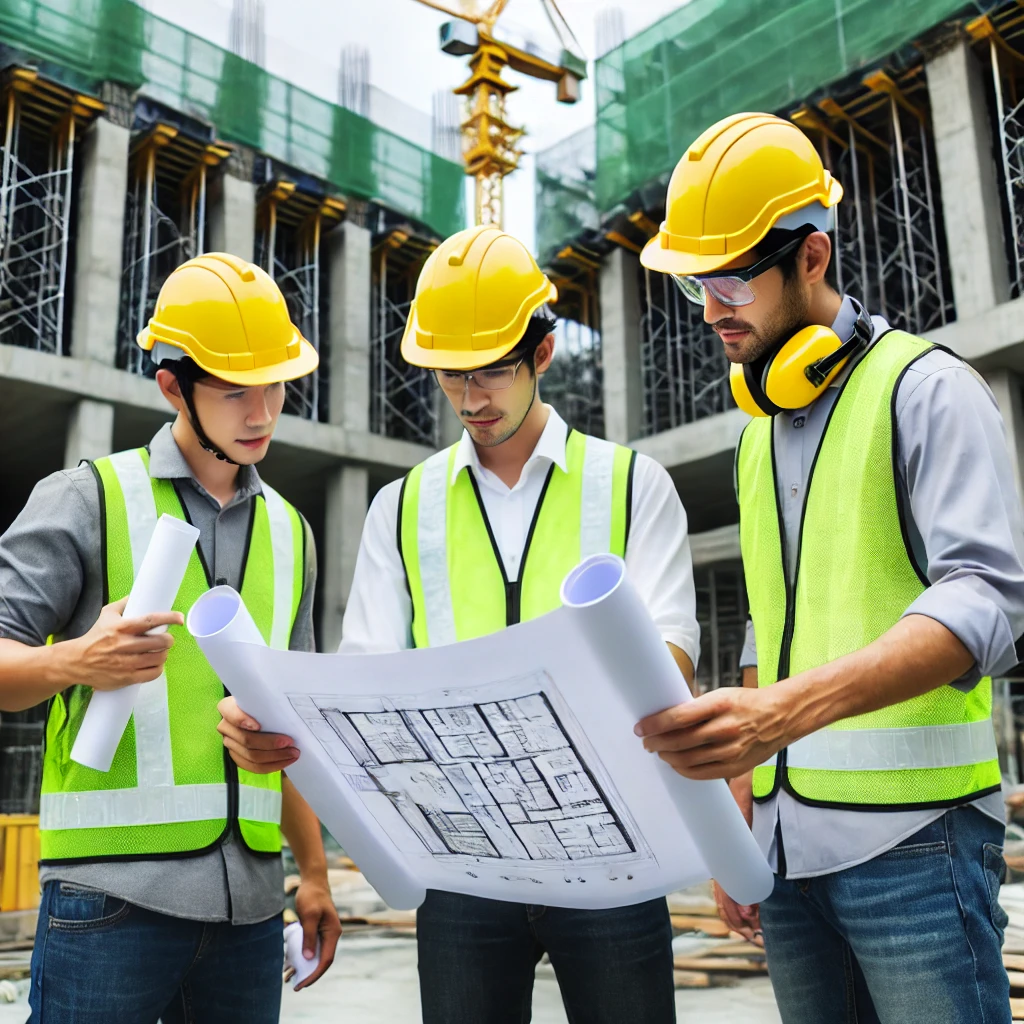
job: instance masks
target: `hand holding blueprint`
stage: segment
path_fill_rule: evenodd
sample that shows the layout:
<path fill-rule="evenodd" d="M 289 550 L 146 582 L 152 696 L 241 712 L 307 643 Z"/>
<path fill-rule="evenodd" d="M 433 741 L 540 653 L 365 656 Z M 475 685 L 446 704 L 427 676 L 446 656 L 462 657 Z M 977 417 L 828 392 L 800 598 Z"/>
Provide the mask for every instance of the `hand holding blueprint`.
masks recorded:
<path fill-rule="evenodd" d="M 770 894 L 774 878 L 723 781 L 692 782 L 643 749 L 632 728 L 639 719 L 690 698 L 684 679 L 616 556 L 598 555 L 581 564 L 564 582 L 562 609 L 483 638 L 448 646 L 378 655 L 310 654 L 266 649 L 239 596 L 227 586 L 213 589 L 198 601 L 188 616 L 189 628 L 225 685 L 265 730 L 291 735 L 302 754 L 287 774 L 379 893 L 394 908 L 416 907 L 430 888 L 548 906 L 602 908 L 634 904 L 714 877 L 738 903 L 756 903 Z"/>

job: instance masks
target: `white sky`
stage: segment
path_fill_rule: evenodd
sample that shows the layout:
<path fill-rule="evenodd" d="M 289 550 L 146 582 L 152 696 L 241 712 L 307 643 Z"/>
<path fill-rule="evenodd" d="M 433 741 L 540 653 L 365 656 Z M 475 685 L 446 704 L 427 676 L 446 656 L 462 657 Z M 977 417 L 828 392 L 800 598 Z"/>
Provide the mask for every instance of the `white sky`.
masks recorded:
<path fill-rule="evenodd" d="M 438 46 L 438 28 L 448 17 L 410 0 L 266 0 L 267 70 L 317 94 L 335 100 L 340 52 L 346 44 L 369 48 L 371 84 L 428 115 L 435 92 L 457 86 L 468 74 L 467 60 L 442 54 Z M 594 119 L 594 91 L 591 81 L 583 82 L 581 102 L 574 106 L 556 103 L 554 83 L 540 82 L 506 71 L 507 78 L 521 88 L 508 101 L 508 120 L 528 128 L 520 169 L 506 180 L 505 227 L 533 246 L 534 233 L 533 172 L 531 153 L 544 149 L 587 125 Z M 145 0 L 145 6 L 154 13 L 222 46 L 228 45 L 231 0 Z M 499 38 L 504 26 L 511 36 L 529 35 L 548 50 L 556 44 L 539 0 L 512 0 L 497 28 Z M 615 4 L 604 0 L 560 0 L 559 6 L 589 58 L 595 53 L 595 21 L 599 12 Z M 621 0 L 628 37 L 687 0 Z M 472 217 L 471 192 L 467 184 L 467 217 Z"/>

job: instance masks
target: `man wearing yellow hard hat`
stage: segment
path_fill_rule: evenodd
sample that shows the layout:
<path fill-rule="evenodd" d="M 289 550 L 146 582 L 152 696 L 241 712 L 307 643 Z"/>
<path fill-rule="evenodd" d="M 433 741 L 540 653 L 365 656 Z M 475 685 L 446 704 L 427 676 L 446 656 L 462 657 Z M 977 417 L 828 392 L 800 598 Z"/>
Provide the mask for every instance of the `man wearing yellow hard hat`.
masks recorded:
<path fill-rule="evenodd" d="M 562 579 L 583 557 L 600 552 L 624 555 L 630 575 L 687 679 L 691 681 L 700 641 L 685 513 L 667 472 L 652 460 L 609 442 L 570 430 L 556 411 L 539 400 L 538 381 L 553 359 L 555 321 L 547 306 L 557 293 L 521 242 L 493 226 L 460 231 L 440 245 L 424 264 L 402 344 L 403 357 L 414 365 L 429 368 L 466 429 L 461 440 L 379 491 L 368 514 L 344 622 L 342 651 L 358 653 L 443 645 L 482 636 L 557 608 Z M 529 1020 L 535 966 L 546 951 L 553 965 L 570 1019 L 594 1024 L 657 1023 L 674 1021 L 672 933 L 664 899 L 616 910 L 584 911 L 515 904 L 431 890 L 417 915 L 419 967 L 424 1024 L 502 1024 Z M 237 763 L 255 771 L 276 758 L 273 738 L 244 732 L 237 708 L 224 704 L 228 734 L 247 750 Z"/>
<path fill-rule="evenodd" d="M 213 253 L 189 261 L 174 271 L 162 287 L 152 319 L 137 340 L 156 366 L 156 383 L 177 416 L 145 446 L 45 477 L 0 543 L 0 709 L 19 710 L 50 700 L 40 805 L 42 902 L 32 963 L 30 999 L 33 1022 L 269 1024 L 278 1020 L 281 988 L 283 881 L 280 832 L 286 834 L 302 875 L 295 901 L 310 956 L 321 938 L 320 975 L 330 964 L 340 927 L 329 892 L 319 822 L 286 777 L 243 773 L 225 756 L 217 728 L 223 687 L 183 625 L 183 614 L 206 589 L 225 582 L 240 590 L 267 640 L 311 651 L 315 555 L 308 526 L 298 512 L 259 478 L 255 466 L 263 459 L 283 406 L 285 382 L 315 370 L 318 354 L 291 323 L 281 291 L 261 269 L 234 256 Z M 125 620 L 125 600 L 159 515 L 164 513 L 190 520 L 201 532 L 173 611 Z M 86 768 L 69 757 L 93 690 L 112 690 L 146 682 L 108 773 Z"/>
<path fill-rule="evenodd" d="M 716 690 L 637 725 L 648 746 L 690 779 L 728 778 L 777 877 L 774 894 L 760 907 L 739 907 L 720 891 L 715 894 L 724 919 L 750 937 L 762 930 L 773 984 L 785 1024 L 832 1022 L 1009 1022 L 1008 982 L 999 951 L 1006 917 L 996 901 L 1004 871 L 1001 778 L 991 718 L 991 675 L 1005 673 L 1019 661 L 1024 622 L 1021 512 L 998 408 L 985 383 L 955 355 L 872 317 L 855 296 L 838 294 L 828 282 L 832 216 L 844 193 L 801 130 L 788 121 L 762 114 L 739 114 L 710 127 L 682 157 L 669 184 L 665 222 L 640 257 L 649 268 L 671 274 L 723 340 L 737 403 L 753 417 L 739 443 L 736 464 L 742 554 L 752 621 L 744 688 Z"/>

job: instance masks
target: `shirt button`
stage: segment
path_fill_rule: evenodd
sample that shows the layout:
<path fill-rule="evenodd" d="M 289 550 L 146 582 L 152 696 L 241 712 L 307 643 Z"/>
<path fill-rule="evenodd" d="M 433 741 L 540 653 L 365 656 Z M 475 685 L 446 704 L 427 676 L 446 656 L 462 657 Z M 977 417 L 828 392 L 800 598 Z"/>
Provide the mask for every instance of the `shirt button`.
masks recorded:
<path fill-rule="evenodd" d="M 794 498 L 798 496 L 798 487 L 795 483 L 791 487 L 791 494 Z"/>

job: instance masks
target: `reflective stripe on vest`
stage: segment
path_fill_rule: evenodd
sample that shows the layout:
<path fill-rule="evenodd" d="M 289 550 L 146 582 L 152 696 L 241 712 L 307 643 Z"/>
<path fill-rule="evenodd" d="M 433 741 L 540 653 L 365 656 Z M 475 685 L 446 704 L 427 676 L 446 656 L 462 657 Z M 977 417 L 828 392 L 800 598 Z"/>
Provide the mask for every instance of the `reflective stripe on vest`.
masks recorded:
<path fill-rule="evenodd" d="M 566 472 L 553 465 L 538 503 L 516 581 L 507 580 L 469 469 L 463 470 L 451 481 L 458 445 L 435 454 L 411 472 L 404 483 L 400 508 L 400 542 L 413 602 L 413 640 L 416 647 L 445 645 L 493 632 L 515 621 L 530 619 L 558 607 L 560 587 L 565 575 L 584 558 L 596 553 L 625 553 L 635 453 L 623 447 L 573 431 L 566 440 Z"/>
<path fill-rule="evenodd" d="M 894 463 L 895 396 L 905 371 L 932 347 L 926 341 L 895 331 L 885 334 L 853 369 L 835 400 L 806 486 L 795 582 L 786 580 L 785 534 L 780 519 L 775 474 L 774 419 L 753 420 L 746 428 L 737 454 L 742 555 L 758 652 L 758 683 L 763 686 L 829 662 L 868 645 L 894 625 L 929 584 L 907 548 Z M 968 694 L 946 685 L 914 698 L 831 726 L 802 739 L 754 770 L 754 799 L 765 800 L 780 786 L 807 803 L 866 809 L 953 805 L 998 788 L 1000 779 L 991 714 L 991 680 L 983 679 Z"/>
<path fill-rule="evenodd" d="M 98 773 L 69 761 L 72 738 L 87 707 L 87 687 L 73 688 L 67 708 L 59 694 L 48 723 L 40 822 L 43 860 L 182 852 L 207 846 L 221 834 L 229 816 L 229 794 L 219 736 L 215 730 L 215 701 L 222 688 L 188 634 L 174 626 L 177 640 L 166 665 L 178 677 L 189 674 L 178 686 L 179 702 L 194 680 L 201 702 L 211 701 L 209 711 L 189 705 L 186 718 L 178 712 L 179 730 L 192 730 L 198 715 L 203 719 L 201 736 L 172 735 L 173 710 L 166 673 L 139 688 L 134 711 L 109 773 Z M 263 484 L 264 499 L 257 498 L 242 593 L 262 632 L 274 647 L 287 647 L 303 586 L 303 525 L 297 512 L 272 489 Z M 160 512 L 184 513 L 171 482 L 150 478 L 147 451 L 140 449 L 116 454 L 97 464 L 97 474 L 103 483 L 104 516 L 123 517 L 125 550 L 110 550 L 111 530 L 105 521 L 107 585 L 111 601 L 123 596 L 139 568 Z M 272 852 L 280 847 L 278 826 L 281 812 L 280 775 L 256 776 L 239 770 L 237 814 L 243 838 L 251 848 Z M 174 608 L 182 612 L 208 585 L 198 553 L 194 551 Z M 175 764 L 173 746 L 201 755 L 201 764 Z M 181 827 L 200 822 L 192 838 Z"/>

